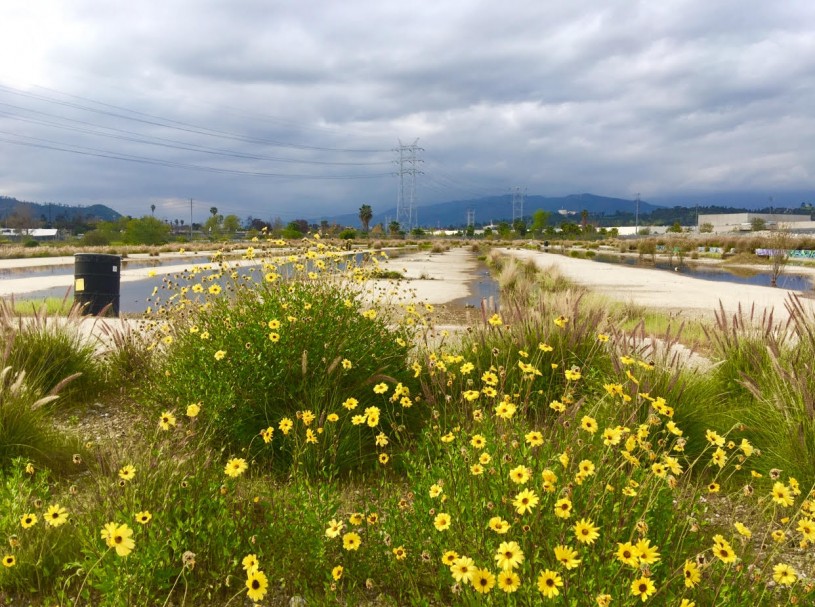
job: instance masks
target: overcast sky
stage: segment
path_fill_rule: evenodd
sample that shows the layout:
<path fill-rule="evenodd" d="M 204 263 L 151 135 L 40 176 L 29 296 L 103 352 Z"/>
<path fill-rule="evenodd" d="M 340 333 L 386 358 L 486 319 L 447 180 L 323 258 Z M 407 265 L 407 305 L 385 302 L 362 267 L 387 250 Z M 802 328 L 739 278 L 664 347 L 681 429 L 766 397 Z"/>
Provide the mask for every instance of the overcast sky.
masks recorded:
<path fill-rule="evenodd" d="M 517 185 L 529 193 L 554 196 L 585 192 L 645 200 L 728 191 L 815 192 L 815 3 L 811 0 L 568 0 L 418 0 L 287 0 L 7 0 L 0 4 L 0 194 L 38 202 L 105 203 L 125 214 L 142 215 L 155 203 L 157 217 L 189 218 L 189 198 L 195 199 L 195 221 L 205 218 L 211 205 L 226 213 L 288 219 L 354 212 L 365 202 L 380 211 L 397 206 L 398 143 L 420 145 L 417 204 L 504 194 Z"/>

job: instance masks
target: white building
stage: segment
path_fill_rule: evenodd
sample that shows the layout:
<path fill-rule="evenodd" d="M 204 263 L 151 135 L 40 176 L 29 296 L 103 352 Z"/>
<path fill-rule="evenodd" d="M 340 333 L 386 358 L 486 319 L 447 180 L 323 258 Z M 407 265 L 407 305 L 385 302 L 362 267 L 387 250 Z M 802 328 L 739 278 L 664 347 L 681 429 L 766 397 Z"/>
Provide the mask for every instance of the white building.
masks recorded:
<path fill-rule="evenodd" d="M 762 221 L 765 229 L 773 229 L 781 227 L 795 231 L 808 231 L 815 230 L 815 222 L 811 221 L 811 215 L 784 214 L 748 213 L 732 213 L 699 215 L 697 229 L 706 224 L 712 226 L 713 233 L 752 231 L 756 221 Z"/>

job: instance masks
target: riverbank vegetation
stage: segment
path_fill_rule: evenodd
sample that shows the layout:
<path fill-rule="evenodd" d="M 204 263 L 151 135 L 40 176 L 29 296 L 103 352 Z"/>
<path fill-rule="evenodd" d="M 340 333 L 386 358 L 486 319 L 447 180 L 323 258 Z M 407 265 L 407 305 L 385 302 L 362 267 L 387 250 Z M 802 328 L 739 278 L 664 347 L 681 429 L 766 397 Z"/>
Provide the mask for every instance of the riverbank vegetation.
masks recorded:
<path fill-rule="evenodd" d="M 701 369 L 672 347 L 679 339 L 646 338 L 641 324 L 630 330 L 618 312 L 552 273 L 492 255 L 502 292 L 499 311 L 483 309 L 480 322 L 459 332 L 434 328 L 434 306 L 400 298 L 396 282 L 390 296 L 371 298 L 366 279 L 379 269 L 379 252 L 354 265 L 317 239 L 287 257 L 291 271 L 276 261 L 281 244 L 264 240 L 246 254 L 262 262 L 247 278 L 237 274 L 224 255 L 168 278 L 139 331 L 110 331 L 90 360 L 70 321 L 59 325 L 62 359 L 74 361 L 57 381 L 34 363 L 48 348 L 18 337 L 27 329 L 10 309 L 3 316 L 0 445 L 2 451 L 0 603 L 46 605 L 444 605 L 509 604 L 721 606 L 810 604 L 815 596 L 812 545 L 815 540 L 815 438 L 813 361 L 815 322 L 791 299 L 792 322 L 780 328 L 769 319 L 721 318 L 709 329 L 710 363 Z M 108 420 L 90 428 L 74 422 L 90 415 Z M 69 391 L 80 379 L 89 382 L 82 391 Z"/>

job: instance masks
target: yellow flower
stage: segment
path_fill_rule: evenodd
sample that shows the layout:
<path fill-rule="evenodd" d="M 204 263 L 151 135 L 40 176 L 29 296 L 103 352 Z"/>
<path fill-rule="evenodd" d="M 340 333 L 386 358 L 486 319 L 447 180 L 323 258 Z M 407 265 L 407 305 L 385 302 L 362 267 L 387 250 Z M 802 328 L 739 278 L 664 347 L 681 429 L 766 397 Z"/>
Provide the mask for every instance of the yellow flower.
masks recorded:
<path fill-rule="evenodd" d="M 448 513 L 439 513 L 434 520 L 434 524 L 435 528 L 439 531 L 443 531 L 449 529 L 451 523 L 451 519 Z"/>
<path fill-rule="evenodd" d="M 395 547 L 392 551 L 395 556 L 397 560 L 403 560 L 405 559 L 407 555 L 406 551 L 403 546 Z"/>
<path fill-rule="evenodd" d="M 331 574 L 332 572 L 332 577 L 335 581 L 339 581 L 341 578 L 343 574 L 344 568 L 340 565 L 333 567 Z"/>
<path fill-rule="evenodd" d="M 355 551 L 359 548 L 361 543 L 361 539 L 358 534 L 353 532 L 348 532 L 343 537 L 343 548 L 348 551 Z"/>
<path fill-rule="evenodd" d="M 57 504 L 49 506 L 44 516 L 45 522 L 52 527 L 58 527 L 67 522 L 68 516 L 68 512 L 65 508 Z"/>
<path fill-rule="evenodd" d="M 495 584 L 495 578 L 492 573 L 485 569 L 476 569 L 473 573 L 470 581 L 476 591 L 481 594 L 488 594 Z"/>
<path fill-rule="evenodd" d="M 794 502 L 791 490 L 782 483 L 780 482 L 775 482 L 772 491 L 772 501 L 784 507 L 792 506 Z"/>
<path fill-rule="evenodd" d="M 773 567 L 773 578 L 778 584 L 786 586 L 794 584 L 797 579 L 797 575 L 794 569 L 793 569 L 788 565 L 780 563 Z"/>
<path fill-rule="evenodd" d="M 630 542 L 625 543 L 618 543 L 618 548 L 616 554 L 616 558 L 621 562 L 632 567 L 637 568 L 639 565 L 639 551 L 635 545 Z"/>
<path fill-rule="evenodd" d="M 596 604 L 600 607 L 609 607 L 612 599 L 611 595 L 607 594 L 599 594 L 595 599 Z"/>
<path fill-rule="evenodd" d="M 363 515 L 360 513 L 353 513 L 349 516 L 349 520 L 350 524 L 357 526 L 362 524 L 363 519 Z"/>
<path fill-rule="evenodd" d="M 743 536 L 749 538 L 753 536 L 751 530 L 742 523 L 737 521 L 733 524 L 739 534 Z"/>
<path fill-rule="evenodd" d="M 245 584 L 247 589 L 247 597 L 253 601 L 261 601 L 267 592 L 268 582 L 266 575 L 261 570 L 256 570 L 248 573 L 247 579 Z"/>
<path fill-rule="evenodd" d="M 559 587 L 563 587 L 563 581 L 561 577 L 557 572 L 546 569 L 538 576 L 537 584 L 539 591 L 547 598 L 553 598 L 559 595 Z"/>
<path fill-rule="evenodd" d="M 134 517 L 137 523 L 144 525 L 148 523 L 152 518 L 152 514 L 148 511 L 142 511 L 137 513 L 136 513 Z"/>
<path fill-rule="evenodd" d="M 13 555 L 4 555 L 3 558 L 3 566 L 9 568 L 15 566 L 16 562 L 16 557 Z"/>
<path fill-rule="evenodd" d="M 590 519 L 581 518 L 575 525 L 573 529 L 577 540 L 582 543 L 592 544 L 599 536 L 599 527 L 595 527 Z"/>
<path fill-rule="evenodd" d="M 720 535 L 715 535 L 714 538 L 713 554 L 725 563 L 732 563 L 736 561 L 736 556 L 730 544 Z"/>
<path fill-rule="evenodd" d="M 559 327 L 560 328 L 565 328 L 569 321 L 569 319 L 563 315 L 560 315 L 553 321 L 555 325 Z"/>
<path fill-rule="evenodd" d="M 571 381 L 575 381 L 580 380 L 582 376 L 580 370 L 572 368 L 574 369 L 569 369 L 564 371 L 564 375 L 566 380 Z"/>
<path fill-rule="evenodd" d="M 352 397 L 347 399 L 342 403 L 342 406 L 349 410 L 349 411 L 352 410 L 358 406 L 358 400 Z"/>
<path fill-rule="evenodd" d="M 584 416 L 581 421 L 581 425 L 582 429 L 592 434 L 596 433 L 598 429 L 598 425 L 595 419 L 589 416 Z"/>
<path fill-rule="evenodd" d="M 504 520 L 500 517 L 496 516 L 491 518 L 488 525 L 490 529 L 494 531 L 499 534 L 504 534 L 508 532 L 511 526 L 508 522 Z"/>
<path fill-rule="evenodd" d="M 215 359 L 219 361 L 226 357 L 226 351 L 222 350 L 219 350 L 215 352 L 214 357 Z"/>
<path fill-rule="evenodd" d="M 129 464 L 121 468 L 118 473 L 119 478 L 126 481 L 131 481 L 134 477 L 135 479 L 136 469 L 133 465 Z"/>
<path fill-rule="evenodd" d="M 687 588 L 693 588 L 701 581 L 701 575 L 698 566 L 694 561 L 687 560 L 683 566 L 684 583 Z"/>
<path fill-rule="evenodd" d="M 578 554 L 577 551 L 565 545 L 557 545 L 554 549 L 555 558 L 568 570 L 570 570 L 576 567 L 580 564 L 581 560 L 577 558 Z"/>
<path fill-rule="evenodd" d="M 245 459 L 241 458 L 232 458 L 226 463 L 224 471 L 226 475 L 234 478 L 239 476 L 248 469 L 248 465 Z"/>
<path fill-rule="evenodd" d="M 269 340 L 274 343 L 275 343 L 279 342 L 280 338 L 280 337 L 279 333 L 275 332 L 270 332 L 268 335 Z"/>
<path fill-rule="evenodd" d="M 640 597 L 644 603 L 650 596 L 656 592 L 656 588 L 650 578 L 643 576 L 631 583 L 631 594 Z"/>
<path fill-rule="evenodd" d="M 433 484 L 429 489 L 429 494 L 431 498 L 434 498 L 439 496 L 443 491 L 442 487 L 441 486 L 437 484 Z"/>
<path fill-rule="evenodd" d="M 802 535 L 806 541 L 815 542 L 815 521 L 808 518 L 802 518 L 798 521 L 798 525 L 797 529 Z"/>
<path fill-rule="evenodd" d="M 38 521 L 38 517 L 34 513 L 29 513 L 22 516 L 20 520 L 23 529 L 27 529 L 35 525 Z"/>
<path fill-rule="evenodd" d="M 524 555 L 516 541 L 509 542 L 502 542 L 499 546 L 494 558 L 498 567 L 503 570 L 518 568 L 524 560 Z"/>
<path fill-rule="evenodd" d="M 559 518 L 567 519 L 571 516 L 572 508 L 572 503 L 569 498 L 563 497 L 565 498 L 558 499 L 554 507 L 554 511 L 555 515 Z"/>
<path fill-rule="evenodd" d="M 135 547 L 135 542 L 132 538 L 133 532 L 127 524 L 118 525 L 112 522 L 105 525 L 101 535 L 109 548 L 114 548 L 118 556 L 124 557 L 130 554 Z"/>
<path fill-rule="evenodd" d="M 453 565 L 456 560 L 458 559 L 459 555 L 456 551 L 450 550 L 443 554 L 441 559 L 443 564 L 447 565 L 448 567 Z"/>
<path fill-rule="evenodd" d="M 456 582 L 470 582 L 476 570 L 474 562 L 471 558 L 462 556 L 456 559 L 450 567 L 452 576 Z"/>
<path fill-rule="evenodd" d="M 377 394 L 383 394 L 387 392 L 388 390 L 388 386 L 385 382 L 381 382 L 374 387 L 373 391 Z"/>
<path fill-rule="evenodd" d="M 325 536 L 329 538 L 335 538 L 339 536 L 342 531 L 344 527 L 344 523 L 335 519 L 329 520 L 328 526 L 325 531 Z"/>
<path fill-rule="evenodd" d="M 643 538 L 637 542 L 636 547 L 639 557 L 640 564 L 652 565 L 660 560 L 660 554 L 658 551 L 656 546 L 650 546 L 650 540 Z"/>
<path fill-rule="evenodd" d="M 477 434 L 472 436 L 470 442 L 472 446 L 479 449 L 483 449 L 486 445 L 486 439 L 481 435 Z"/>
<path fill-rule="evenodd" d="M 725 451 L 720 447 L 718 447 L 711 458 L 712 462 L 720 467 L 720 468 L 724 466 L 727 460 L 727 456 Z"/>
<path fill-rule="evenodd" d="M 497 577 L 497 584 L 500 590 L 506 593 L 511 593 L 516 591 L 520 587 L 521 581 L 519 576 L 514 572 L 510 570 L 502 570 Z"/>
<path fill-rule="evenodd" d="M 514 505 L 518 514 L 523 514 L 531 511 L 537 506 L 539 499 L 535 493 L 535 492 L 529 489 L 525 489 L 516 495 L 513 501 L 513 505 Z"/>
<path fill-rule="evenodd" d="M 284 435 L 287 435 L 292 428 L 293 424 L 292 420 L 286 417 L 285 417 L 280 420 L 278 427 Z"/>
<path fill-rule="evenodd" d="M 536 431 L 531 431 L 525 435 L 525 439 L 527 443 L 532 447 L 534 447 L 542 445 L 544 441 L 543 436 L 540 432 Z"/>
<path fill-rule="evenodd" d="M 531 470 L 525 466 L 521 465 L 513 469 L 509 473 L 509 479 L 518 484 L 525 484 L 531 477 Z"/>
<path fill-rule="evenodd" d="M 193 418 L 199 414 L 200 410 L 200 403 L 195 403 L 188 405 L 186 412 L 186 416 Z"/>
<path fill-rule="evenodd" d="M 169 430 L 171 426 L 176 426 L 176 419 L 174 415 L 169 411 L 165 411 L 161 416 L 160 420 L 159 425 L 162 430 Z"/>
<path fill-rule="evenodd" d="M 379 463 L 383 465 L 387 464 L 389 460 L 389 456 L 385 453 L 381 453 L 378 457 L 378 459 Z"/>
<path fill-rule="evenodd" d="M 495 313 L 487 320 L 490 325 L 495 327 L 500 326 L 504 323 L 503 322 L 500 316 L 496 313 Z"/>

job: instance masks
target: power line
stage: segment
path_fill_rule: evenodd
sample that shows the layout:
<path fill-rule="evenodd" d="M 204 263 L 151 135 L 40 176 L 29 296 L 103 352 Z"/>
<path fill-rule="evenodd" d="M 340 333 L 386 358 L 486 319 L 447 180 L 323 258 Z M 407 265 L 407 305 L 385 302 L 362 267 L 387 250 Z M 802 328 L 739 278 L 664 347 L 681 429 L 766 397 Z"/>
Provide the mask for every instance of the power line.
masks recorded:
<path fill-rule="evenodd" d="M 174 168 L 179 168 L 214 173 L 246 176 L 290 178 L 324 180 L 369 179 L 390 176 L 392 173 L 382 173 L 351 175 L 322 175 L 277 173 L 258 171 L 249 171 L 191 164 L 113 152 L 85 146 L 74 146 L 70 148 L 63 143 L 35 137 L 18 135 L 0 130 L 0 134 L 20 137 L 31 141 L 18 141 L 0 137 L 0 141 L 16 145 L 96 157 Z"/>
<path fill-rule="evenodd" d="M 108 133 L 61 124 L 55 122 L 24 117 L 0 111 L 0 116 L 4 116 L 13 120 L 46 126 L 125 141 L 181 150 L 235 158 L 297 164 L 309 164 L 331 166 L 373 166 L 391 164 L 387 161 L 369 162 L 349 162 L 308 160 L 285 158 L 243 153 L 208 147 L 167 138 L 152 136 L 156 141 L 150 141 L 137 132 L 105 126 L 97 125 L 84 121 L 61 117 L 65 121 L 108 130 L 124 134 L 120 135 Z M 9 107 L 44 116 L 54 117 L 55 115 L 0 102 L 0 106 Z"/>
<path fill-rule="evenodd" d="M 0 83 L 0 91 L 65 107 L 131 121 L 154 126 L 158 126 L 211 137 L 217 137 L 250 143 L 304 150 L 331 152 L 364 153 L 377 153 L 389 151 L 384 149 L 338 148 L 323 146 L 314 146 L 261 138 L 245 136 L 163 117 L 74 95 L 60 91 L 53 91 L 61 95 L 98 105 L 109 110 L 90 107 L 86 105 L 58 99 L 21 90 Z M 122 114 L 123 111 L 132 115 Z"/>

